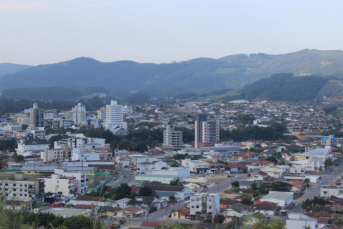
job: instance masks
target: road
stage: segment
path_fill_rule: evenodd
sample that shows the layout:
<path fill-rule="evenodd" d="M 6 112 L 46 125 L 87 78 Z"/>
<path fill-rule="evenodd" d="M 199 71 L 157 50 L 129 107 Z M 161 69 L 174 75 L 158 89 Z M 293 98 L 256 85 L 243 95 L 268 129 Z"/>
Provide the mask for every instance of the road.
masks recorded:
<path fill-rule="evenodd" d="M 116 187 L 120 186 L 121 183 L 125 183 L 129 185 L 130 187 L 133 183 L 134 177 L 134 175 L 129 175 L 130 171 L 129 172 L 129 168 L 125 168 L 117 167 L 114 169 L 117 171 L 118 175 L 116 177 L 119 179 L 117 180 L 111 180 L 105 185 L 111 187 Z M 125 178 L 123 177 L 124 175 L 125 177 Z"/>

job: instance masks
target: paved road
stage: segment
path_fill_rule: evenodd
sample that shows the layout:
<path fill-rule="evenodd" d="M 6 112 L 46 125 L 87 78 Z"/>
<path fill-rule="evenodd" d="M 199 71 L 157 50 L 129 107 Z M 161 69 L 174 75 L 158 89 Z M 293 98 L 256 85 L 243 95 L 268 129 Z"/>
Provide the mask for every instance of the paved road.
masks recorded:
<path fill-rule="evenodd" d="M 243 180 L 247 177 L 247 174 L 237 174 L 238 177 L 234 177 L 230 179 L 228 179 L 220 183 L 219 184 L 209 188 L 206 190 L 202 192 L 206 193 L 222 193 L 226 190 L 230 188 L 231 188 L 231 182 Z"/>
<path fill-rule="evenodd" d="M 106 186 L 112 187 L 116 187 L 120 186 L 121 183 L 127 183 L 129 186 L 133 184 L 134 176 L 135 175 L 129 175 L 129 169 L 118 167 L 116 167 L 116 172 L 117 170 L 118 174 L 116 177 L 119 179 L 117 180 L 112 180 L 107 183 Z M 126 176 L 125 178 L 122 176 Z"/>

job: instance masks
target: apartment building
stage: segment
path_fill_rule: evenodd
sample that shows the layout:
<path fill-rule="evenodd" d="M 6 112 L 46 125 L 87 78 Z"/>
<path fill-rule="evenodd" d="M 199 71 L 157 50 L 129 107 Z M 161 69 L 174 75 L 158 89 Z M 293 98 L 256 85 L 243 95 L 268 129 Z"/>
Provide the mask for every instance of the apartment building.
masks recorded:
<path fill-rule="evenodd" d="M 220 130 L 219 122 L 214 120 L 208 120 L 207 115 L 205 114 L 198 114 L 198 116 L 196 120 L 195 121 L 195 136 L 194 147 L 197 148 L 206 147 L 210 147 L 215 145 L 215 143 L 219 143 L 219 128 Z"/>
<path fill-rule="evenodd" d="M 109 130 L 115 134 L 121 134 L 127 131 L 127 122 L 124 122 L 124 118 L 123 114 L 124 112 L 123 105 L 118 105 L 117 101 L 112 100 L 110 105 L 106 105 L 106 121 L 105 128 Z"/>
<path fill-rule="evenodd" d="M 75 193 L 80 194 L 82 194 L 87 193 L 88 189 L 87 183 L 88 181 L 87 174 L 86 170 L 85 172 L 79 171 L 70 170 L 70 168 L 64 168 L 62 169 L 56 169 L 55 168 L 54 173 L 59 175 L 63 177 L 75 178 L 71 184 L 74 184 L 75 189 Z M 74 190 L 71 186 L 70 189 L 70 190 Z M 58 187 L 57 192 L 60 188 L 60 187 Z M 61 188 L 63 187 L 65 186 L 62 186 Z M 69 191 L 69 186 L 68 189 Z"/>
<path fill-rule="evenodd" d="M 30 125 L 36 127 L 44 127 L 44 109 L 42 108 L 38 108 L 38 104 L 34 102 L 33 107 L 34 108 L 30 108 Z"/>
<path fill-rule="evenodd" d="M 14 177 L 14 179 L 6 179 L 0 180 L 0 188 L 2 193 L 5 197 L 5 200 L 8 201 L 16 200 L 17 201 L 31 201 L 34 199 L 38 202 L 40 202 L 44 196 L 44 180 L 42 179 L 26 179 L 24 173 L 16 173 Z"/>
<path fill-rule="evenodd" d="M 67 112 L 66 113 L 66 120 L 72 120 L 76 125 L 80 125 L 82 121 L 84 121 L 86 118 L 86 107 L 80 103 L 79 103 L 74 107 L 73 107 L 71 111 Z"/>
<path fill-rule="evenodd" d="M 213 219 L 215 215 L 219 214 L 220 212 L 220 195 L 215 193 L 197 193 L 190 196 L 190 220 L 200 220 Z"/>
<path fill-rule="evenodd" d="M 63 145 L 63 147 L 61 148 L 45 149 L 45 151 L 43 152 L 41 152 L 41 159 L 43 159 L 43 163 L 44 162 L 61 161 L 62 162 L 66 160 L 66 159 L 70 160 L 72 156 L 72 149 L 67 145 Z"/>
<path fill-rule="evenodd" d="M 77 192 L 77 182 L 76 177 L 69 177 L 63 176 L 59 174 L 53 174 L 48 178 L 44 178 L 45 184 L 45 190 L 44 188 L 45 193 L 51 193 L 60 194 L 67 197 L 73 197 Z"/>
<path fill-rule="evenodd" d="M 181 131 L 176 131 L 173 126 L 167 125 L 165 130 L 164 131 L 164 135 L 162 147 L 167 147 L 171 148 L 175 150 L 179 150 L 183 148 L 183 132 Z"/>

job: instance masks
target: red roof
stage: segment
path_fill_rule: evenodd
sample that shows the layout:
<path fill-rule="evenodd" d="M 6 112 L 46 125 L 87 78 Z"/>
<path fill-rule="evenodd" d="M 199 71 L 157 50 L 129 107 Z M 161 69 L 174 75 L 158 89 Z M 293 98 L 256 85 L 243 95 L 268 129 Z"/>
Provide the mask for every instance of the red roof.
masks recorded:
<path fill-rule="evenodd" d="M 245 167 L 245 165 L 241 163 L 231 163 L 233 164 L 229 164 L 224 167 L 235 168 L 241 168 Z"/>
<path fill-rule="evenodd" d="M 140 189 L 142 187 L 139 187 L 131 186 L 131 192 L 132 194 L 136 194 Z"/>
<path fill-rule="evenodd" d="M 132 212 L 130 213 L 135 213 L 143 209 L 137 206 L 132 206 L 124 209 L 126 211 Z"/>
<path fill-rule="evenodd" d="M 277 205 L 277 203 L 275 203 L 267 201 L 264 201 L 260 202 L 256 204 L 253 205 L 253 207 L 276 207 Z"/>
<path fill-rule="evenodd" d="M 177 210 L 177 211 L 185 215 L 190 215 L 190 209 L 184 207 Z"/>
<path fill-rule="evenodd" d="M 317 219 L 317 223 L 320 224 L 329 224 L 329 218 L 315 218 Z"/>
<path fill-rule="evenodd" d="M 165 223 L 161 222 L 150 222 L 144 221 L 139 225 L 142 227 L 156 227 L 160 225 L 165 225 Z"/>

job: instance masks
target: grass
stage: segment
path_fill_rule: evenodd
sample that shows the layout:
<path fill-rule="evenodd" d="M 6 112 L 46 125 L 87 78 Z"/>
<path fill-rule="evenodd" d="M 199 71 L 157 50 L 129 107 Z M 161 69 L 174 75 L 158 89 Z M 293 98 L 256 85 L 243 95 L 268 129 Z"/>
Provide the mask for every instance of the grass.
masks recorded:
<path fill-rule="evenodd" d="M 210 177 L 205 179 L 209 180 L 207 181 L 211 183 L 212 183 L 212 182 L 216 184 L 218 184 L 228 179 L 224 177 L 222 178 L 214 177 Z"/>

